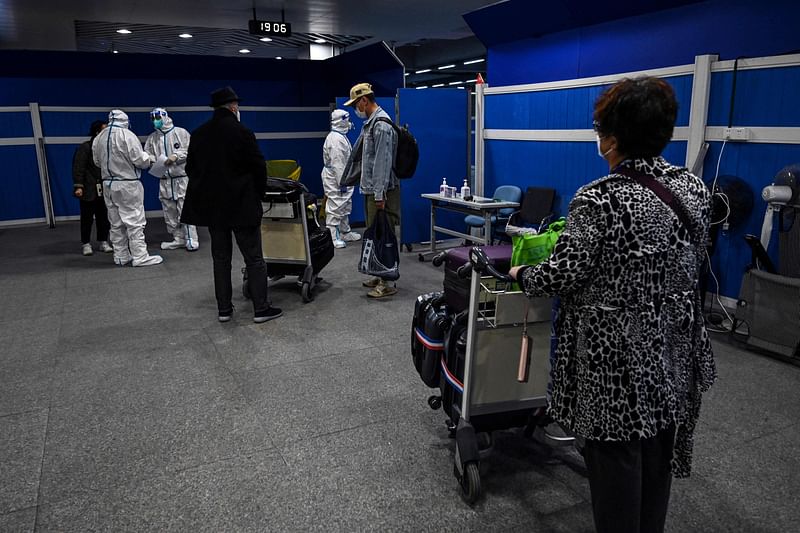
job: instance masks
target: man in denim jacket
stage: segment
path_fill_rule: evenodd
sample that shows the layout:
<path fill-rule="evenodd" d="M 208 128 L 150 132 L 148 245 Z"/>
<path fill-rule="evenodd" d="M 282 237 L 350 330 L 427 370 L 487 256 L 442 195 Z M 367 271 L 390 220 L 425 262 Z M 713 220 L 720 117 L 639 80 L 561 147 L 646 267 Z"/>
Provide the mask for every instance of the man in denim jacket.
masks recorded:
<path fill-rule="evenodd" d="M 360 188 L 365 200 L 367 227 L 371 226 L 378 210 L 385 210 L 391 224 L 397 228 L 400 223 L 400 194 L 399 181 L 393 169 L 397 146 L 397 135 L 392 125 L 376 119 L 381 118 L 390 119 L 389 115 L 376 103 L 371 84 L 361 83 L 354 86 L 350 91 L 350 98 L 344 105 L 354 107 L 357 116 L 365 121 L 353 151 L 354 155 L 359 149 L 359 145 L 363 144 Z M 389 286 L 382 278 L 374 278 L 362 284 L 371 289 L 367 295 L 372 298 L 380 298 L 390 296 L 397 292 L 396 286 Z M 352 156 L 348 167 L 352 164 Z M 349 172 L 346 168 L 345 175 Z"/>

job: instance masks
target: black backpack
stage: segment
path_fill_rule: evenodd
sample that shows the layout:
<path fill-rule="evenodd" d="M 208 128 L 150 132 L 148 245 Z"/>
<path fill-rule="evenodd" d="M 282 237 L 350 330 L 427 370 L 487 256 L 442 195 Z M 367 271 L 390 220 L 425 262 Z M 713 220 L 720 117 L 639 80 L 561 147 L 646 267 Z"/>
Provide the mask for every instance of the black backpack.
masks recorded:
<path fill-rule="evenodd" d="M 401 128 L 392 121 L 384 117 L 380 117 L 376 120 L 390 124 L 394 129 L 398 137 L 396 156 L 394 164 L 394 169 L 395 173 L 399 179 L 407 179 L 412 177 L 415 173 L 419 158 L 419 151 L 417 142 L 415 138 L 408 129 L 407 125 Z"/>

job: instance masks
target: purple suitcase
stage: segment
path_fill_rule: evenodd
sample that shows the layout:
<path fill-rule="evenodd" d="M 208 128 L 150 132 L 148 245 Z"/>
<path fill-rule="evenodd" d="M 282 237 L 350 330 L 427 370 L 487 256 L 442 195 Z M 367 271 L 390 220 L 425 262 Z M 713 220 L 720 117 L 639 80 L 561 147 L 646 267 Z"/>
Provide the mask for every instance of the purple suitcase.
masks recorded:
<path fill-rule="evenodd" d="M 445 301 L 449 309 L 455 313 L 462 311 L 468 307 L 470 292 L 470 278 L 462 279 L 457 276 L 457 269 L 469 261 L 469 252 L 472 247 L 459 247 L 447 250 L 445 261 L 445 273 L 443 281 Z M 481 246 L 496 269 L 503 273 L 507 273 L 510 269 L 510 265 L 512 253 L 512 245 L 508 244 L 490 246 Z"/>

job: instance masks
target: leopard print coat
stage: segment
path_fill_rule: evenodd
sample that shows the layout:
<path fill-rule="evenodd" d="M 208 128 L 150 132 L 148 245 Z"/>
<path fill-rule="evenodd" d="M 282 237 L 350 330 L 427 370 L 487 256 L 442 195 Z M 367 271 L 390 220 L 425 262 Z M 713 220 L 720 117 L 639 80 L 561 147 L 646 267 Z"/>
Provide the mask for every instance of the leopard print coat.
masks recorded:
<path fill-rule="evenodd" d="M 680 478 L 690 474 L 693 433 L 699 414 L 702 393 L 708 390 L 717 374 L 696 288 L 709 231 L 711 203 L 710 192 L 700 179 L 658 157 L 632 160 L 622 163 L 653 176 L 679 199 L 694 226 L 687 230 L 672 210 L 652 192 L 622 174 L 610 174 L 579 189 L 570 204 L 566 227 L 548 261 L 521 270 L 518 275 L 528 296 L 561 296 L 561 306 L 557 323 L 558 338 L 549 413 L 556 420 L 583 438 L 606 441 L 626 441 L 648 438 L 675 423 L 677 427 L 672 474 Z"/>

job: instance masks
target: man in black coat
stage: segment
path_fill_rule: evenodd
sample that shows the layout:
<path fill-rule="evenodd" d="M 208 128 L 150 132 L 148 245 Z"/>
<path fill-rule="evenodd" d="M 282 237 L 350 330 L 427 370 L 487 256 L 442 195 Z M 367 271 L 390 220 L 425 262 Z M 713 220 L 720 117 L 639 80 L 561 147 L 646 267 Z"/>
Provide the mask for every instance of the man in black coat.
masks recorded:
<path fill-rule="evenodd" d="M 262 213 L 261 199 L 266 187 L 266 164 L 253 133 L 239 122 L 239 98 L 231 87 L 215 90 L 211 96 L 214 113 L 211 119 L 192 132 L 192 142 L 189 146 L 186 167 L 188 182 L 181 223 L 209 227 L 213 262 L 215 290 L 219 322 L 230 322 L 233 313 L 231 276 L 232 234 L 235 239 L 246 264 L 249 287 L 254 309 L 254 322 L 261 323 L 282 316 L 282 310 L 269 306 L 266 267 L 263 259 L 260 228 Z"/>

